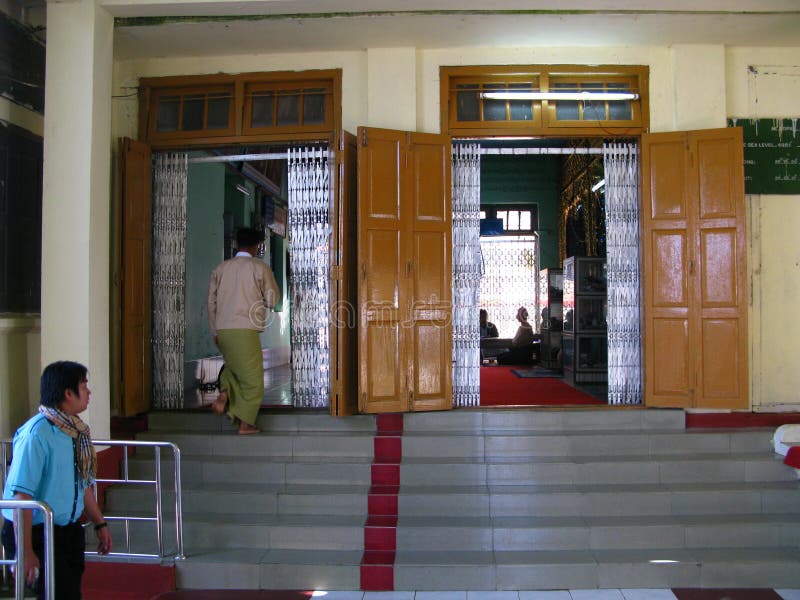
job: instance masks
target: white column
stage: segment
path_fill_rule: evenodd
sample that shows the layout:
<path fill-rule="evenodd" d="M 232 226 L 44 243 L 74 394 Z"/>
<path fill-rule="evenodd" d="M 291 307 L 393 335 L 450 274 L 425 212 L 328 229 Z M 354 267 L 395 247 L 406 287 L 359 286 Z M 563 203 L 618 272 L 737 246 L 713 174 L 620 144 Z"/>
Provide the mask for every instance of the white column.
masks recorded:
<path fill-rule="evenodd" d="M 727 127 L 726 92 L 726 59 L 724 45 L 677 45 L 672 48 L 675 103 L 675 130 L 686 130 Z"/>
<path fill-rule="evenodd" d="M 106 438 L 110 432 L 109 295 L 110 130 L 112 65 L 113 59 L 113 17 L 93 0 L 77 0 L 65 2 L 48 2 L 47 19 L 46 81 L 44 141 L 41 356 L 42 366 L 56 360 L 74 360 L 87 365 L 92 396 L 89 409 L 84 415 L 95 438 Z"/>
<path fill-rule="evenodd" d="M 369 48 L 367 52 L 367 96 L 368 126 L 413 131 L 417 131 L 417 65 L 415 48 Z"/>

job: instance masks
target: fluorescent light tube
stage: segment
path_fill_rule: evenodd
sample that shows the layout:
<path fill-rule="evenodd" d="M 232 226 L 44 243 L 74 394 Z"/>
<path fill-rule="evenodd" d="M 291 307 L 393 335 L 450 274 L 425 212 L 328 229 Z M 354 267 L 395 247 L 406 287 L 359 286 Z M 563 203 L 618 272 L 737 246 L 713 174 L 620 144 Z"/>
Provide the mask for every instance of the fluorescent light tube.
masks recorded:
<path fill-rule="evenodd" d="M 587 91 L 575 92 L 510 91 L 496 91 L 494 92 L 482 92 L 481 97 L 485 99 L 502 100 L 606 100 L 611 101 L 634 100 L 639 99 L 639 94 L 632 92 L 591 92 Z"/>

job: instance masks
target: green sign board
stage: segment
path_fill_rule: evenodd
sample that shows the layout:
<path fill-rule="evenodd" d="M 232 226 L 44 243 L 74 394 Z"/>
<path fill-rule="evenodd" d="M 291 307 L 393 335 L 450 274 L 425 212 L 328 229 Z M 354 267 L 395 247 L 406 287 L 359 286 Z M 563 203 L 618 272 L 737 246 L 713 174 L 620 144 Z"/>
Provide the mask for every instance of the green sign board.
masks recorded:
<path fill-rule="evenodd" d="M 745 194 L 800 194 L 800 132 L 798 128 L 800 119 L 735 119 L 728 119 L 729 126 L 737 126 L 743 128 L 744 152 Z"/>

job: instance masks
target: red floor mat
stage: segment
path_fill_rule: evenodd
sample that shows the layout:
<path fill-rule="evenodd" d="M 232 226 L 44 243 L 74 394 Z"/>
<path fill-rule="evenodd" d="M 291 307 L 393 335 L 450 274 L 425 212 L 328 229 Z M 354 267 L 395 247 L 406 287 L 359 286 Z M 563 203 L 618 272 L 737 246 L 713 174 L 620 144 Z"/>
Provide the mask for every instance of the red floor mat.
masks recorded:
<path fill-rule="evenodd" d="M 771 589 L 672 589 L 673 594 L 680 600 L 781 600 L 781 596 Z"/>
<path fill-rule="evenodd" d="M 513 374 L 510 370 L 519 367 L 491 366 L 481 367 L 480 382 L 480 406 L 546 405 L 602 405 L 604 402 L 570 386 L 559 379 L 553 378 L 520 378 Z"/>

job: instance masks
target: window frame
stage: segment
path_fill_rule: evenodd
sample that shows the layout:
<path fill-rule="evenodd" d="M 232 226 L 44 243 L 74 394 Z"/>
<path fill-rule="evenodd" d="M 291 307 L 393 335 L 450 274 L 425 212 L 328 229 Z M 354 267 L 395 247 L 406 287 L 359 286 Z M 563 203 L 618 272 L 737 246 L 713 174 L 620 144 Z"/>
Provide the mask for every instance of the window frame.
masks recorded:
<path fill-rule="evenodd" d="M 486 218 L 497 218 L 498 212 L 503 211 L 507 212 L 512 211 L 523 212 L 527 211 L 531 213 L 531 229 L 523 229 L 511 230 L 504 228 L 501 236 L 526 236 L 538 234 L 539 222 L 539 202 L 526 202 L 524 203 L 509 203 L 487 204 L 481 205 L 480 212 L 486 211 Z"/>
<path fill-rule="evenodd" d="M 299 130 L 306 131 L 316 131 L 320 128 L 324 131 L 328 131 L 327 125 L 333 110 L 333 86 L 330 80 L 323 79 L 313 80 L 285 81 L 268 81 L 246 82 L 244 86 L 244 102 L 242 131 L 244 135 L 252 135 L 261 133 L 294 132 Z M 276 124 L 270 127 L 252 125 L 252 102 L 254 93 L 273 91 L 275 100 L 283 93 L 287 92 L 298 91 L 299 100 L 298 102 L 299 118 L 302 122 L 305 95 L 310 95 L 303 93 L 313 89 L 321 89 L 322 91 L 313 95 L 324 95 L 325 118 L 322 124 L 316 123 L 309 126 L 304 124 L 292 125 L 277 125 L 277 102 L 273 108 Z"/>
<path fill-rule="evenodd" d="M 186 76 L 172 76 L 141 79 L 139 101 L 139 140 L 147 142 L 155 150 L 192 147 L 207 147 L 254 142 L 286 141 L 287 135 L 296 140 L 311 140 L 328 139 L 341 129 L 341 91 L 342 73 L 341 69 L 286 71 Z M 310 125 L 290 125 L 270 127 L 252 127 L 250 123 L 251 116 L 245 111 L 251 108 L 252 103 L 247 94 L 248 90 L 266 89 L 271 86 L 276 89 L 325 88 L 325 117 L 323 122 Z M 156 131 L 159 99 L 169 95 L 182 96 L 204 93 L 216 93 L 222 90 L 231 90 L 230 123 L 229 128 L 160 132 Z M 204 112 L 204 125 L 207 112 L 207 103 Z"/>
<path fill-rule="evenodd" d="M 153 112 L 149 124 L 148 135 L 150 139 L 168 140 L 173 139 L 188 139 L 202 137 L 233 135 L 235 127 L 235 101 L 232 85 L 219 85 L 215 86 L 191 86 L 179 88 L 163 88 L 152 90 L 150 108 Z M 230 101 L 228 109 L 229 126 L 226 128 L 208 129 L 206 125 L 208 113 L 208 96 L 221 93 L 229 94 Z M 183 109 L 186 97 L 201 95 L 205 96 L 203 115 L 204 128 L 187 130 L 181 129 L 183 117 Z M 159 101 L 163 98 L 172 96 L 180 98 L 178 117 L 178 129 L 169 131 L 158 131 L 158 115 Z"/>
<path fill-rule="evenodd" d="M 649 131 L 649 67 L 641 65 L 606 65 L 590 66 L 568 65 L 504 65 L 500 66 L 440 66 L 440 125 L 442 133 L 455 137 L 473 136 L 477 134 L 488 136 L 546 135 L 564 137 L 583 137 L 597 134 L 598 128 L 602 128 L 606 137 L 633 137 Z M 547 100 L 533 100 L 534 119 L 529 121 L 458 121 L 457 86 L 464 83 L 491 84 L 520 82 L 534 78 L 538 80 L 540 90 L 548 92 L 553 83 L 630 83 L 632 91 L 638 92 L 639 99 L 630 101 L 632 115 L 630 120 L 557 120 L 555 103 Z M 536 118 L 537 105 L 541 120 Z"/>

